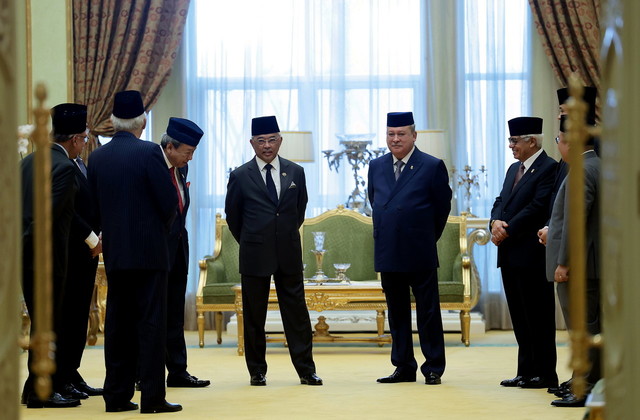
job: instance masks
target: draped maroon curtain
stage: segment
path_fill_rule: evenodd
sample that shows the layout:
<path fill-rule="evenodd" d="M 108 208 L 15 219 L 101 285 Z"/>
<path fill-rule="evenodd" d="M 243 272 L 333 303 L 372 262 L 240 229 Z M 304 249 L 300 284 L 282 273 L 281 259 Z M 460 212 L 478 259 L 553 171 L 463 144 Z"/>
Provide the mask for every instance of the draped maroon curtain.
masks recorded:
<path fill-rule="evenodd" d="M 579 76 L 584 85 L 593 86 L 599 89 L 600 81 L 599 58 L 600 34 L 599 18 L 600 10 L 600 0 L 529 0 L 536 28 L 548 58 L 558 81 L 563 86 L 567 86 L 569 75 L 575 73 Z"/>
<path fill-rule="evenodd" d="M 149 110 L 157 100 L 170 75 L 182 37 L 190 0 L 73 0 L 74 42 L 75 102 L 88 105 L 88 125 L 92 133 L 86 152 L 90 153 L 97 145 L 96 135 L 113 135 L 109 120 L 115 92 L 125 90 L 140 90 L 146 110 Z"/>

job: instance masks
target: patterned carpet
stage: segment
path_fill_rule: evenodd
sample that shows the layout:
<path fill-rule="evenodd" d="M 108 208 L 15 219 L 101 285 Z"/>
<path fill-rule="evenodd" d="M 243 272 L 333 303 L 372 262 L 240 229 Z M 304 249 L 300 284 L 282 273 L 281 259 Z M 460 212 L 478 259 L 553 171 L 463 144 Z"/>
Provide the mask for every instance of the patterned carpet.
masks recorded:
<path fill-rule="evenodd" d="M 325 385 L 321 387 L 300 386 L 285 347 L 278 343 L 269 344 L 267 358 L 269 366 L 267 387 L 251 387 L 243 358 L 236 355 L 236 338 L 224 335 L 222 345 L 210 344 L 203 349 L 197 348 L 197 333 L 189 331 L 187 335 L 190 373 L 204 379 L 210 379 L 214 382 L 209 388 L 197 389 L 168 388 L 167 401 L 183 404 L 183 412 L 168 414 L 156 414 L 154 418 L 196 419 L 454 419 L 580 420 L 585 412 L 583 408 L 556 408 L 549 405 L 553 397 L 544 390 L 530 390 L 503 388 L 498 385 L 500 380 L 514 376 L 516 352 L 512 331 L 492 331 L 472 338 L 472 345 L 468 349 L 459 343 L 459 334 L 447 334 L 447 368 L 441 386 L 426 386 L 420 376 L 417 383 L 379 384 L 374 379 L 390 374 L 393 370 L 389 360 L 389 347 L 358 344 L 333 345 L 319 344 L 313 348 L 319 376 L 324 379 Z M 21 409 L 22 419 L 103 419 L 116 420 L 141 418 L 139 412 L 105 413 L 103 400 L 98 396 L 82 401 L 81 407 L 66 409 Z M 86 349 L 81 372 L 89 384 L 96 386 L 102 384 L 104 372 L 103 351 L 100 340 L 97 346 Z M 558 370 L 561 381 L 568 378 L 567 360 L 569 352 L 566 333 L 558 332 Z M 23 376 L 26 370 L 26 354 L 21 359 Z M 140 399 L 137 392 L 134 401 Z"/>

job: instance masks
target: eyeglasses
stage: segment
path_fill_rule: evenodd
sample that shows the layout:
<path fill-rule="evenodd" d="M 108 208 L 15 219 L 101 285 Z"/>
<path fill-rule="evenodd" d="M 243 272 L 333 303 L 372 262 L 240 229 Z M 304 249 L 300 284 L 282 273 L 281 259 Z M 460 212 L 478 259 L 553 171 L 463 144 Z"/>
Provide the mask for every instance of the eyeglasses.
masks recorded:
<path fill-rule="evenodd" d="M 260 138 L 254 141 L 258 146 L 263 147 L 266 145 L 270 146 L 275 144 L 282 139 L 280 138 L 282 137 L 272 137 L 268 139 Z"/>
<path fill-rule="evenodd" d="M 88 139 L 88 133 L 86 132 L 82 134 L 76 134 L 75 137 L 78 138 L 78 137 L 82 139 L 84 143 L 87 143 Z"/>
<path fill-rule="evenodd" d="M 520 139 L 527 141 L 529 138 L 530 137 L 522 136 L 515 136 L 513 137 L 509 137 L 508 140 L 509 144 L 512 145 L 516 145 Z"/>

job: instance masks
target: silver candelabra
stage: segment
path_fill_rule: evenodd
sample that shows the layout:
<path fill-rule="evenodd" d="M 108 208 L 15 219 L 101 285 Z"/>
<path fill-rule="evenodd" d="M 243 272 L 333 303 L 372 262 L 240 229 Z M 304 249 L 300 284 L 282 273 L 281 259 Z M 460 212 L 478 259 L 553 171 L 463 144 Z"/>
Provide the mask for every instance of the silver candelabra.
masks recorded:
<path fill-rule="evenodd" d="M 347 199 L 346 206 L 367 215 L 371 215 L 371 209 L 367 198 L 365 178 L 359 174 L 359 171 L 368 165 L 370 161 L 382 155 L 386 152 L 386 148 L 378 148 L 372 151 L 368 148 L 372 143 L 375 134 L 336 134 L 344 150 L 339 151 L 329 150 L 322 151 L 328 162 L 330 170 L 334 168 L 338 172 L 342 157 L 346 156 L 347 161 L 351 166 L 355 183 L 355 187 Z"/>
<path fill-rule="evenodd" d="M 465 209 L 464 213 L 470 216 L 473 216 L 471 207 L 472 197 L 477 199 L 481 198 L 481 190 L 486 191 L 488 182 L 487 175 L 487 169 L 483 164 L 479 170 L 473 170 L 469 165 L 465 165 L 462 173 L 458 174 L 454 166 L 451 171 L 451 178 L 452 188 L 454 191 L 454 198 L 458 199 L 458 189 L 462 190 Z"/>

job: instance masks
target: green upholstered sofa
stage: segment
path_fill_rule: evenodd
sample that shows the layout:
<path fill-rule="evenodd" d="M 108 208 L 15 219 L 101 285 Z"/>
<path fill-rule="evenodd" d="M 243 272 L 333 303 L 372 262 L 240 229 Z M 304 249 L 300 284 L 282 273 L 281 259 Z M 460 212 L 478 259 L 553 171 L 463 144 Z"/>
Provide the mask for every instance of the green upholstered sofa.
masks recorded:
<path fill-rule="evenodd" d="M 372 223 L 371 218 L 339 205 L 337 209 L 327 211 L 318 216 L 304 220 L 301 230 L 305 279 L 313 277 L 317 272 L 316 256 L 310 251 L 315 249 L 313 232 L 325 232 L 323 264 L 323 272 L 330 278 L 336 278 L 334 263 L 351 263 L 346 273 L 352 284 L 359 281 L 380 281 L 374 269 Z M 450 216 L 442 236 L 437 244 L 440 264 L 438 274 L 441 309 L 460 311 L 462 343 L 469 346 L 470 312 L 477 302 L 480 294 L 479 280 L 472 257 L 472 250 L 467 247 L 468 240 L 466 223 L 467 217 L 463 216 Z M 215 311 L 217 342 L 221 343 L 223 311 L 235 311 L 235 296 L 230 287 L 240 283 L 240 276 L 238 272 L 238 245 L 229 230 L 225 220 L 217 214 L 214 253 L 200 261 L 200 276 L 196 302 L 200 346 L 204 347 L 204 312 Z M 481 234 L 472 240 L 483 245 L 489 240 L 485 232 L 474 232 Z M 381 302 L 373 302 L 379 307 Z"/>

